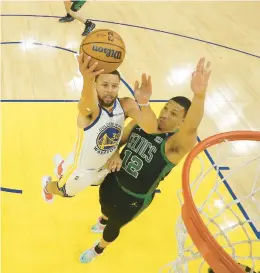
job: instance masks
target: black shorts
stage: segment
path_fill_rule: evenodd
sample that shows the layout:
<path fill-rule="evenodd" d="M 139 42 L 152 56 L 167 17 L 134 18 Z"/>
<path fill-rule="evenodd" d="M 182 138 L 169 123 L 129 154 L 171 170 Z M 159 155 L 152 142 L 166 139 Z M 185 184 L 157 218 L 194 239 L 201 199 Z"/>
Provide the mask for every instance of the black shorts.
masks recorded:
<path fill-rule="evenodd" d="M 102 213 L 109 218 L 109 222 L 115 223 L 120 226 L 122 226 L 129 222 L 138 214 L 142 211 L 143 203 L 144 205 L 144 200 L 139 198 L 134 197 L 128 194 L 122 190 L 116 180 L 115 173 L 111 173 L 106 176 L 104 181 L 101 185 L 99 191 L 99 197 L 101 208 Z"/>
<path fill-rule="evenodd" d="M 76 12 L 87 2 L 85 1 L 79 1 L 71 0 L 72 3 L 71 8 L 72 11 Z"/>

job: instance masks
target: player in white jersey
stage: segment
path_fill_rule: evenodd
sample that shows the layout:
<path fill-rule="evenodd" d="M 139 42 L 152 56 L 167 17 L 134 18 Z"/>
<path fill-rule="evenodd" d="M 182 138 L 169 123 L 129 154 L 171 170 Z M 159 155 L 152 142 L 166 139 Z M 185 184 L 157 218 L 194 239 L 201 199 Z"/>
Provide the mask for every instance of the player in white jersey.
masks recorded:
<path fill-rule="evenodd" d="M 44 199 L 50 203 L 53 199 L 54 195 L 58 195 L 64 197 L 70 197 L 74 196 L 88 186 L 100 184 L 109 171 L 106 167 L 106 163 L 116 150 L 120 141 L 123 130 L 125 117 L 129 117 L 136 121 L 141 128 L 149 134 L 157 130 L 157 120 L 155 115 L 149 105 L 149 101 L 152 91 L 151 77 L 143 74 L 141 86 L 137 80 L 134 87 L 136 101 L 131 98 L 125 98 L 117 99 L 120 82 L 120 76 L 119 72 L 115 71 L 109 74 L 102 74 L 103 70 L 95 71 L 97 63 L 88 68 L 91 57 L 87 57 L 82 54 L 78 58 L 79 68 L 83 78 L 83 88 L 78 106 L 79 112 L 77 122 L 79 133 L 74 155 L 73 164 L 65 167 L 59 181 L 53 181 L 49 175 L 42 179 Z M 121 161 L 108 162 L 113 170 L 120 168 Z"/>

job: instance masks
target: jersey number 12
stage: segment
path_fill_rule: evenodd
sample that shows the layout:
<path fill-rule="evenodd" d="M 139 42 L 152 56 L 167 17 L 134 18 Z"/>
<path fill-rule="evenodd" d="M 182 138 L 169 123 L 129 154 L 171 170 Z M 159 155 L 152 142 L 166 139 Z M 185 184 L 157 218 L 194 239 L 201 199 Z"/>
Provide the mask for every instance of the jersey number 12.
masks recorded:
<path fill-rule="evenodd" d="M 123 161 L 122 166 L 123 169 L 132 176 L 136 178 L 138 177 L 139 173 L 143 166 L 143 162 L 140 158 L 135 155 L 132 156 L 132 151 L 128 150 L 125 150 L 124 153 Z"/>

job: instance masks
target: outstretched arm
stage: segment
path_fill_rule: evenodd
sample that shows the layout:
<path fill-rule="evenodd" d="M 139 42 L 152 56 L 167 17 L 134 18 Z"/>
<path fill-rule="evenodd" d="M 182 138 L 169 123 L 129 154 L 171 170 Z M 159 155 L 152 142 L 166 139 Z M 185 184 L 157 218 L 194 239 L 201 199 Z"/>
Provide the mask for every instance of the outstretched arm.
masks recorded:
<path fill-rule="evenodd" d="M 125 98 L 120 101 L 122 105 L 127 116 L 132 118 L 146 133 L 153 133 L 157 132 L 158 126 L 156 115 L 150 107 L 149 102 L 152 92 L 152 84 L 150 75 L 147 78 L 146 74 L 142 74 L 142 81 L 141 86 L 138 81 L 135 82 L 134 91 L 134 96 L 136 100 L 129 98 Z"/>
<path fill-rule="evenodd" d="M 196 132 L 203 117 L 204 113 L 204 106 L 208 81 L 211 73 L 210 66 L 210 62 L 207 62 L 207 64 L 205 67 L 205 58 L 202 58 L 198 63 L 196 69 L 196 70 L 192 75 L 191 88 L 194 94 L 191 105 L 184 122 L 180 129 L 181 130 L 183 130 L 187 132 Z"/>
<path fill-rule="evenodd" d="M 98 104 L 97 92 L 96 91 L 94 87 L 94 81 L 95 77 L 103 72 L 103 70 L 95 71 L 94 71 L 98 64 L 97 62 L 92 65 L 92 66 L 88 68 L 89 63 L 91 59 L 92 58 L 82 53 L 78 57 L 79 69 L 83 77 L 83 89 L 81 93 L 81 97 L 79 102 L 78 103 L 78 108 L 79 112 L 78 117 L 78 127 L 80 128 L 84 128 L 88 125 L 89 121 L 89 117 L 91 114 L 92 119 L 95 119 L 98 115 L 100 110 Z"/>
<path fill-rule="evenodd" d="M 210 62 L 207 62 L 207 65 L 205 67 L 205 58 L 203 58 L 197 63 L 196 71 L 192 73 L 191 88 L 194 94 L 191 105 L 185 118 L 183 124 L 179 127 L 179 132 L 172 136 L 169 140 L 169 147 L 172 152 L 169 155 L 169 159 L 173 162 L 178 162 L 186 153 L 190 151 L 197 141 L 197 130 L 202 119 L 203 118 L 206 93 L 209 78 L 211 73 L 210 66 Z"/>

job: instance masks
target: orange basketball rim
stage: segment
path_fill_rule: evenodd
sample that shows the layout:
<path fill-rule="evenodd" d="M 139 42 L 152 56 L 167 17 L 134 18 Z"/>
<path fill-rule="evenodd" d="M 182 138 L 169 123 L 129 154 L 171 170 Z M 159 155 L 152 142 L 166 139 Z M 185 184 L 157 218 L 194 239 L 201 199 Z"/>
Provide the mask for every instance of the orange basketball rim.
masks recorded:
<path fill-rule="evenodd" d="M 211 267 L 215 273 L 244 273 L 244 270 L 240 267 L 236 261 L 231 258 L 215 239 L 209 231 L 202 219 L 197 209 L 192 197 L 190 185 L 190 170 L 193 159 L 202 151 L 216 144 L 226 141 L 248 140 L 255 141 L 260 141 L 260 131 L 232 131 L 230 132 L 221 133 L 208 138 L 197 144 L 195 148 L 189 154 L 184 164 L 182 175 L 182 183 L 184 203 L 182 207 L 182 216 L 183 220 L 193 242 L 196 246 L 205 260 Z"/>

